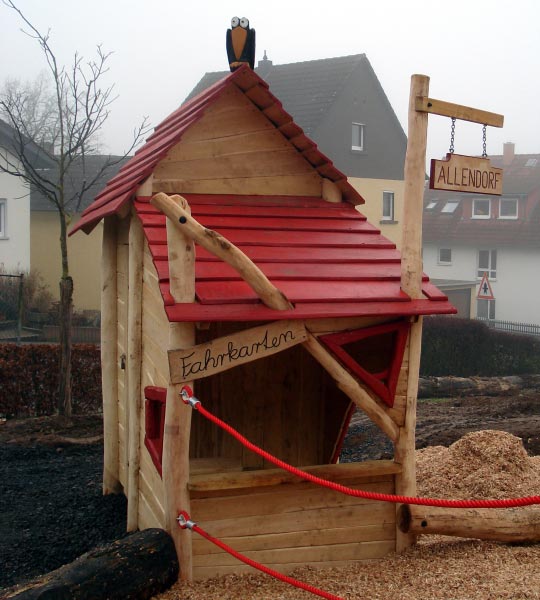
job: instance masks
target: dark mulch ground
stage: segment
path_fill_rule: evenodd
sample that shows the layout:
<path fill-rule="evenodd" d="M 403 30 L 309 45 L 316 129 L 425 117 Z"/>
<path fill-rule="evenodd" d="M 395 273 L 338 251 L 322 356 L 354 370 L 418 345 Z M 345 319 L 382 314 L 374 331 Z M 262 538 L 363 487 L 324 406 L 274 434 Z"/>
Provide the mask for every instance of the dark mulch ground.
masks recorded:
<path fill-rule="evenodd" d="M 0 589 L 22 582 L 70 562 L 88 550 L 123 536 L 125 532 L 126 502 L 123 496 L 101 496 L 102 461 L 101 419 L 91 417 L 76 417 L 71 424 L 49 416 L 0 424 Z M 507 398 L 468 398 L 428 401 L 421 401 L 418 410 L 417 447 L 432 445 L 449 445 L 469 431 L 484 429 L 504 430 L 522 438 L 529 454 L 540 454 L 540 405 L 537 392 L 526 392 Z M 342 452 L 343 462 L 392 456 L 392 446 L 368 419 L 357 413 L 352 422 Z"/>

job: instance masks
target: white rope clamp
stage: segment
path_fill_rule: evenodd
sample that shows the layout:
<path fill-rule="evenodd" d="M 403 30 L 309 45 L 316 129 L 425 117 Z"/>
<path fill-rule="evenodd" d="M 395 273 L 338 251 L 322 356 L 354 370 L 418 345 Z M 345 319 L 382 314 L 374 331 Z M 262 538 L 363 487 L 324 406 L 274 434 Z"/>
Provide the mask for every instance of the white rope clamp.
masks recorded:
<path fill-rule="evenodd" d="M 201 404 L 199 400 L 193 396 L 193 390 L 188 386 L 183 386 L 180 392 L 180 397 L 181 395 L 182 400 L 186 405 L 189 404 L 192 408 L 196 408 L 197 406 Z"/>

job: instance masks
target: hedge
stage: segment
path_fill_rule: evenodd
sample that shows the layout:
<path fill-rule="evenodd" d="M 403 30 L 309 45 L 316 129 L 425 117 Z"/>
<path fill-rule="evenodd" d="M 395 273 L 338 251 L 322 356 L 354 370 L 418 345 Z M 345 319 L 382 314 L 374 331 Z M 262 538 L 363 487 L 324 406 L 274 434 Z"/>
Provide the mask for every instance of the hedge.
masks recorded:
<path fill-rule="evenodd" d="M 426 317 L 424 321 L 420 373 L 424 376 L 503 376 L 540 373 L 540 338 L 528 335 L 508 333 L 489 328 L 484 322 L 452 317 Z"/>
<path fill-rule="evenodd" d="M 51 344 L 28 344 L 19 346 L 14 344 L 0 344 L 0 415 L 8 417 L 17 416 L 37 416 L 55 414 L 57 401 L 59 346 Z M 100 346 L 75 344 L 72 351 L 72 406 L 74 414 L 87 414 L 99 412 L 101 408 L 101 383 Z"/>

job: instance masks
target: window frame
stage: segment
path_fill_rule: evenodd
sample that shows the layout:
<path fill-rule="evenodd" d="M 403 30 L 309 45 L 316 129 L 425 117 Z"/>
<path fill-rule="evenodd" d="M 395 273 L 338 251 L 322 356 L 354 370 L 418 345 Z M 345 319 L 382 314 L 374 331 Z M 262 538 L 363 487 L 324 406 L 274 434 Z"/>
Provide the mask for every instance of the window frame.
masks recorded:
<path fill-rule="evenodd" d="M 365 124 L 358 122 L 353 122 L 351 130 L 351 151 L 356 152 L 365 152 Z M 360 145 L 355 144 L 356 139 L 355 138 L 355 129 L 358 128 Z"/>
<path fill-rule="evenodd" d="M 473 198 L 471 216 L 472 219 L 491 219 L 491 198 Z M 488 210 L 488 214 L 476 214 L 475 209 L 476 205 L 483 202 L 487 202 Z"/>
<path fill-rule="evenodd" d="M 476 277 L 479 281 L 482 279 L 484 273 L 487 272 L 489 281 L 497 280 L 497 249 L 479 249 L 477 252 L 477 272 Z M 488 252 L 488 263 L 487 267 L 480 267 L 480 252 Z"/>
<path fill-rule="evenodd" d="M 439 265 L 447 266 L 452 265 L 452 249 L 447 247 L 443 248 L 444 247 L 440 247 L 439 249 L 438 247 L 437 260 Z M 442 252 L 445 251 L 449 252 L 449 260 L 443 260 L 441 257 L 441 252 Z"/>
<path fill-rule="evenodd" d="M 445 203 L 441 209 L 441 214 L 454 214 L 458 207 L 460 203 L 460 201 L 455 199 L 450 199 L 445 202 Z"/>
<path fill-rule="evenodd" d="M 7 239 L 7 199 L 3 198 L 0 198 L 0 239 Z"/>
<path fill-rule="evenodd" d="M 504 220 L 517 220 L 519 215 L 519 204 L 517 198 L 505 198 L 501 197 L 499 200 L 499 213 L 498 218 Z M 508 203 L 512 201 L 515 205 L 515 215 L 502 215 L 502 209 L 503 203 Z"/>
<path fill-rule="evenodd" d="M 395 222 L 395 192 L 388 190 L 383 190 L 382 203 L 382 215 L 381 222 L 390 223 Z M 390 209 L 390 215 L 385 215 L 385 200 L 388 196 L 389 199 L 391 196 Z"/>
<path fill-rule="evenodd" d="M 496 320 L 496 300 L 494 299 L 490 300 L 486 299 L 477 299 L 476 310 L 476 317 L 482 319 L 486 319 L 490 321 Z M 479 311 L 480 306 L 485 306 L 486 310 Z M 482 316 L 478 313 L 485 312 L 487 316 Z"/>

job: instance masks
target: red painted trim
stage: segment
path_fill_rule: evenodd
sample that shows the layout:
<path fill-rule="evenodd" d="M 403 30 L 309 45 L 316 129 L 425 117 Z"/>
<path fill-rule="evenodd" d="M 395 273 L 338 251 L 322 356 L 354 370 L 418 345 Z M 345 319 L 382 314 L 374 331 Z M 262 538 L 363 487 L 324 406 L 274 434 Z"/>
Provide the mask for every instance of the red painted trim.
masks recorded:
<path fill-rule="evenodd" d="M 162 474 L 162 463 L 165 411 L 166 398 L 167 392 L 166 388 L 148 386 L 144 388 L 145 400 L 145 435 L 144 442 L 154 465 L 161 476 Z"/>
<path fill-rule="evenodd" d="M 347 433 L 349 428 L 352 417 L 356 409 L 356 405 L 352 402 L 351 402 L 348 409 L 341 427 L 338 440 L 332 456 L 330 462 L 331 464 L 335 464 L 338 462 L 344 442 Z"/>

